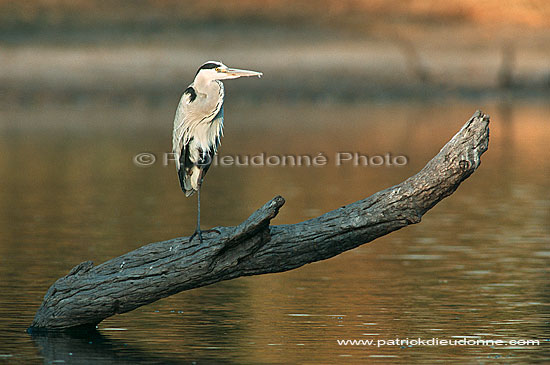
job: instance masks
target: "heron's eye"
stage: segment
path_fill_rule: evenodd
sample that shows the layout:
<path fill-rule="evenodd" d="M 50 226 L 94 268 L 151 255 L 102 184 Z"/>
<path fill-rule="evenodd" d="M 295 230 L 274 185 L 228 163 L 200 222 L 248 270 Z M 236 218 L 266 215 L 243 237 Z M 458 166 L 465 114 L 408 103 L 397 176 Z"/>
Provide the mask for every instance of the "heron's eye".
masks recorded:
<path fill-rule="evenodd" d="M 222 70 L 218 67 L 216 68 L 215 69 L 216 72 L 220 72 Z"/>

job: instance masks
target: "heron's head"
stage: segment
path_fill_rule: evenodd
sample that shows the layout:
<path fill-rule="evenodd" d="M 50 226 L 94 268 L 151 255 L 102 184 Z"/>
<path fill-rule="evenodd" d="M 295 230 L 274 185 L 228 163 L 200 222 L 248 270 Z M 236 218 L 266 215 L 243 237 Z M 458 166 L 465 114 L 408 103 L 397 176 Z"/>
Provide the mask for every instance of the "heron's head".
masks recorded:
<path fill-rule="evenodd" d="M 260 72 L 245 70 L 240 69 L 230 68 L 222 63 L 217 61 L 208 61 L 199 68 L 195 77 L 196 81 L 199 77 L 205 81 L 221 80 L 230 79 L 235 79 L 241 77 L 252 76 L 256 76 L 261 77 L 263 74 Z"/>

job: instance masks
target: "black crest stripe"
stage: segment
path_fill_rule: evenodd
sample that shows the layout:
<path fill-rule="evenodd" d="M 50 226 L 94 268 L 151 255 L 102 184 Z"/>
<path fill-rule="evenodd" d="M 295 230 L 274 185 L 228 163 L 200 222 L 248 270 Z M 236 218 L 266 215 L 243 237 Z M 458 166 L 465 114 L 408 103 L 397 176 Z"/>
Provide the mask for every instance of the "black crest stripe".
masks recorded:
<path fill-rule="evenodd" d="M 204 64 L 197 70 L 197 74 L 203 69 L 213 69 L 222 65 L 218 63 L 209 62 Z"/>

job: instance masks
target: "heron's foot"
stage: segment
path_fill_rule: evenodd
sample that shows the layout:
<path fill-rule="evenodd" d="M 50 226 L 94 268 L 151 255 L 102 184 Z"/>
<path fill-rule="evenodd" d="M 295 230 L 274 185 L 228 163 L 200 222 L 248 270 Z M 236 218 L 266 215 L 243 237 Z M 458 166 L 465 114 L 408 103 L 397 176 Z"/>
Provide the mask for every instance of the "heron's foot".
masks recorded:
<path fill-rule="evenodd" d="M 202 232 L 200 229 L 197 229 L 190 237 L 188 241 L 190 243 L 196 235 L 197 236 L 199 237 L 200 243 L 203 243 Z"/>
<path fill-rule="evenodd" d="M 211 229 L 203 230 L 197 229 L 190 237 L 188 242 L 191 242 L 195 236 L 198 236 L 201 243 L 203 243 L 202 233 L 206 233 L 215 232 L 218 234 L 222 234 L 221 233 L 219 230 L 215 229 Z"/>

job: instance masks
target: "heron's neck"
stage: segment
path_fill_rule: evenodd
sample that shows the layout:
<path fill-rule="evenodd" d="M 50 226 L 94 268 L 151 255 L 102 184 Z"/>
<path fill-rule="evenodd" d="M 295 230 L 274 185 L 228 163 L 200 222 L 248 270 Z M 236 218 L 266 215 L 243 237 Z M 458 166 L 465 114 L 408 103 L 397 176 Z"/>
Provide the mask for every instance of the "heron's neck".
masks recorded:
<path fill-rule="evenodd" d="M 220 88 L 223 87 L 223 84 L 217 80 L 213 80 L 205 77 L 199 74 L 195 79 L 193 85 L 196 91 L 196 92 L 208 95 L 211 93 L 218 93 Z"/>

